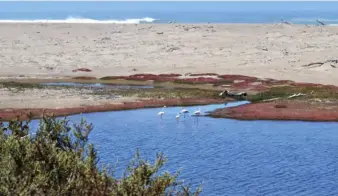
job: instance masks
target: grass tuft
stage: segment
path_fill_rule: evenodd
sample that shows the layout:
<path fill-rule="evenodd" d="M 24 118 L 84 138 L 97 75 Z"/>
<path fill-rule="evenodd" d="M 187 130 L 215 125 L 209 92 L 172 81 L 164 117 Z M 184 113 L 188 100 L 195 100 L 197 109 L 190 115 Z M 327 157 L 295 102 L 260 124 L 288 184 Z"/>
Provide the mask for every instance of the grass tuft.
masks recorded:
<path fill-rule="evenodd" d="M 72 79 L 81 80 L 96 80 L 97 78 L 96 77 L 86 76 L 75 76 L 77 77 L 73 77 Z"/>
<path fill-rule="evenodd" d="M 6 88 L 11 91 L 14 92 L 18 92 L 23 91 L 29 89 L 39 89 L 43 88 L 43 86 L 39 84 L 22 83 L 18 82 L 14 82 L 10 81 L 12 82 L 0 82 L 0 88 Z"/>

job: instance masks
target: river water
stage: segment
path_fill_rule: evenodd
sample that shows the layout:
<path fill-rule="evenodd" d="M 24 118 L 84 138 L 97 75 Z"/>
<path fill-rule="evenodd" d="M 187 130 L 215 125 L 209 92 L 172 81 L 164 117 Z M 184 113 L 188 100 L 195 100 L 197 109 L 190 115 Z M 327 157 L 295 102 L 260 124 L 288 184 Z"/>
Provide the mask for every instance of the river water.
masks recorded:
<path fill-rule="evenodd" d="M 163 110 L 165 113 L 162 120 L 157 114 L 162 108 L 84 114 L 71 116 L 70 119 L 74 122 L 78 122 L 81 117 L 94 124 L 94 129 L 90 136 L 90 141 L 98 146 L 100 163 L 109 163 L 113 165 L 118 162 L 118 170 L 125 168 L 137 149 L 141 151 L 141 156 L 153 161 L 157 152 L 163 152 L 168 158 L 168 163 L 164 169 L 173 172 L 181 168 L 180 178 L 194 187 L 203 185 L 203 195 L 232 195 L 281 195 L 285 196 L 304 195 L 338 195 L 338 123 L 319 123 L 292 121 L 242 121 L 226 119 L 217 119 L 206 117 L 197 118 L 192 116 L 182 117 L 178 122 L 175 118 L 180 108 L 176 107 L 168 107 Z M 186 107 L 191 113 L 199 108 L 204 112 L 223 107 L 223 104 L 203 106 Z M 115 175 L 121 175 L 120 171 Z"/>

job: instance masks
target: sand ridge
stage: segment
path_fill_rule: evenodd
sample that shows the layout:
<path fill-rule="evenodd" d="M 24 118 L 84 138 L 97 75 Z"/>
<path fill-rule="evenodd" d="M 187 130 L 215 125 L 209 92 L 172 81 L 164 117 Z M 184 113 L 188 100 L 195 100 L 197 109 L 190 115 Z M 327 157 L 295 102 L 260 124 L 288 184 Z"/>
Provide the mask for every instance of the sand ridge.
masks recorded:
<path fill-rule="evenodd" d="M 109 75 L 128 75 L 140 73 L 201 73 L 212 72 L 222 74 L 240 74 L 264 78 L 285 79 L 301 82 L 308 82 L 338 85 L 338 63 L 326 63 L 320 66 L 303 67 L 303 65 L 315 62 L 322 62 L 338 58 L 336 50 L 338 46 L 338 27 L 330 26 L 317 26 L 274 24 L 155 24 L 122 25 L 114 24 L 37 24 L 1 23 L 0 28 L 0 77 L 25 75 L 31 77 L 52 77 L 86 75 L 101 77 Z M 87 73 L 73 73 L 72 70 L 83 67 L 88 68 L 94 71 Z"/>

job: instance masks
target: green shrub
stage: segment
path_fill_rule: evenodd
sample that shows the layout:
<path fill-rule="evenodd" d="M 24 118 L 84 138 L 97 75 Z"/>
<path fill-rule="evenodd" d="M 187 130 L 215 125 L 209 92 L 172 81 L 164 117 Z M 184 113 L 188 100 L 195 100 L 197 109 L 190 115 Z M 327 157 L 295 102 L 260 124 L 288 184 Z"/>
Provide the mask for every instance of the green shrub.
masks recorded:
<path fill-rule="evenodd" d="M 71 125 L 67 119 L 59 120 L 49 117 L 45 117 L 40 121 L 40 125 L 37 131 L 34 135 L 30 134 L 29 126 L 29 122 L 15 121 L 10 121 L 8 124 L 0 123 L 0 195 L 115 195 L 138 196 L 142 195 L 146 196 L 169 195 L 199 195 L 200 189 L 193 193 L 179 181 L 177 179 L 178 173 L 172 174 L 166 172 L 160 173 L 159 171 L 165 163 L 167 159 L 162 154 L 158 154 L 155 163 L 151 164 L 141 158 L 138 152 L 120 179 L 114 177 L 114 173 L 113 168 L 108 167 L 98 168 L 98 161 L 97 152 L 93 144 L 88 143 L 88 135 L 92 129 L 92 125 L 87 123 L 83 120 L 77 125 Z"/>

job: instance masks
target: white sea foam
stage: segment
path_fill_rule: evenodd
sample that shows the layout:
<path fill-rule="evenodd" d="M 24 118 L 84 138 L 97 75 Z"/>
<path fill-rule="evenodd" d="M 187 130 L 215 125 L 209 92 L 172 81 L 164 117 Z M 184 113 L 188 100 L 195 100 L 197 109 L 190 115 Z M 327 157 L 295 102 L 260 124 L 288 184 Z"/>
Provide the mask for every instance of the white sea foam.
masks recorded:
<path fill-rule="evenodd" d="M 150 18 L 148 17 L 136 19 L 114 20 L 98 20 L 86 18 L 68 17 L 68 18 L 61 20 L 53 20 L 55 19 L 49 20 L 45 19 L 29 20 L 0 20 L 0 23 L 84 23 L 91 24 L 95 23 L 102 24 L 132 24 L 147 23 L 151 23 L 155 21 L 157 19 Z"/>

